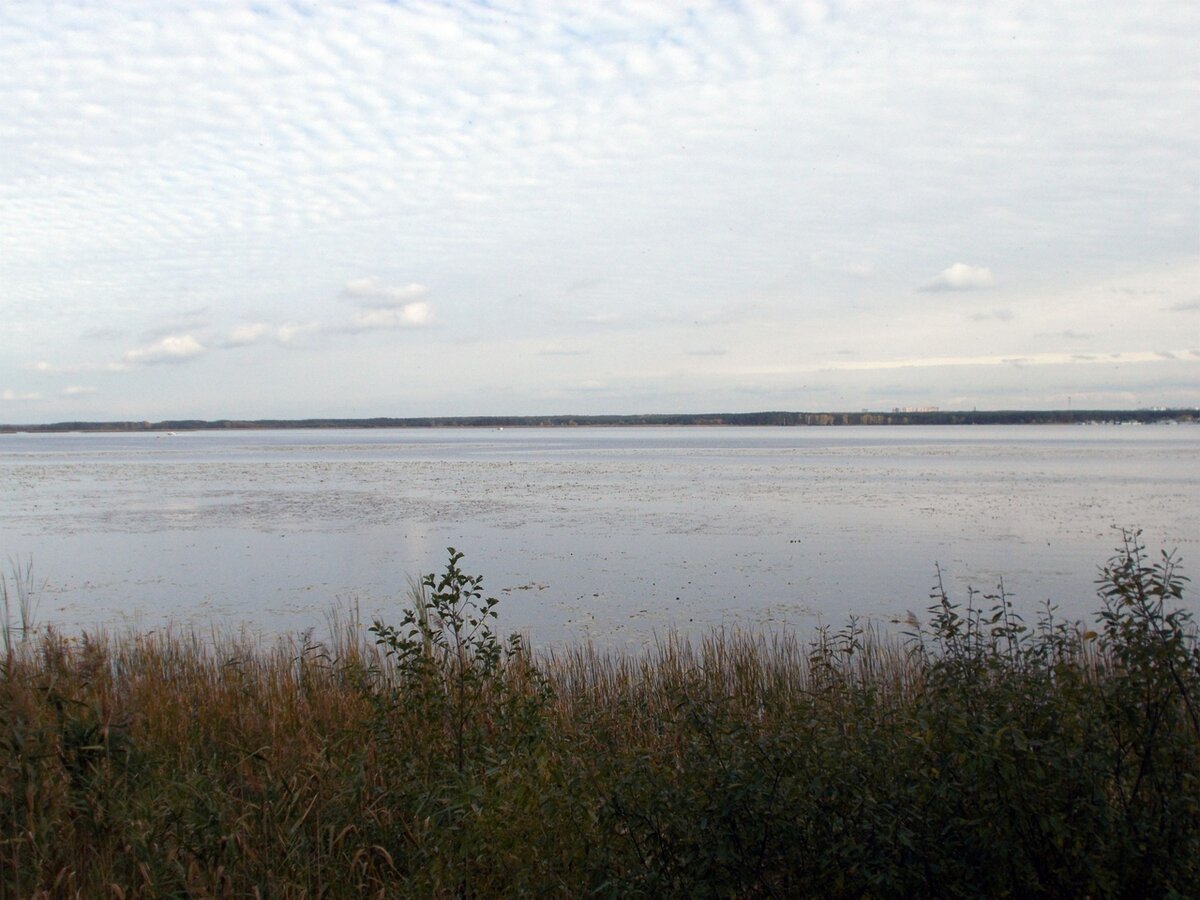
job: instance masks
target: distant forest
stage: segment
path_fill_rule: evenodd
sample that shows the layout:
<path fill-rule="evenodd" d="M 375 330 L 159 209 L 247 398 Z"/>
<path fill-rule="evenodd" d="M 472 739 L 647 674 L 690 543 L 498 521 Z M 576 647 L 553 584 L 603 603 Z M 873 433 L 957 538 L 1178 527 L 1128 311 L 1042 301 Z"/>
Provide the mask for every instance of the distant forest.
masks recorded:
<path fill-rule="evenodd" d="M 1146 424 L 1158 422 L 1194 422 L 1200 420 L 1200 408 L 1173 409 L 1103 410 L 915 411 L 873 412 L 787 412 L 615 415 L 583 415 L 335 418 L 235 420 L 185 420 L 106 422 L 62 422 L 46 424 L 0 424 L 0 433 L 29 432 L 119 432 L 281 429 L 421 428 L 584 427 L 676 426 L 793 426 L 1058 424 L 1113 422 Z"/>

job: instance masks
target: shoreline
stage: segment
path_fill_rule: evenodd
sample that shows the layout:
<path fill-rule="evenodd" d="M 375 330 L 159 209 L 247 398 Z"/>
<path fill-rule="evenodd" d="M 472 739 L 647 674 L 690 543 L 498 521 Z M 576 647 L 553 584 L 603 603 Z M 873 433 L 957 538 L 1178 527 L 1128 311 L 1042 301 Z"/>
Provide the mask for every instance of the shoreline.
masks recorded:
<path fill-rule="evenodd" d="M 69 421 L 52 423 L 0 424 L 0 434 L 84 432 L 156 432 L 248 430 L 359 429 L 646 427 L 717 426 L 734 427 L 761 426 L 806 427 L 939 425 L 1142 424 L 1200 422 L 1200 407 L 1128 410 L 1087 410 L 909 411 L 809 412 L 770 411 L 743 413 L 604 415 L 486 416 L 259 419 L 189 419 L 152 421 Z"/>

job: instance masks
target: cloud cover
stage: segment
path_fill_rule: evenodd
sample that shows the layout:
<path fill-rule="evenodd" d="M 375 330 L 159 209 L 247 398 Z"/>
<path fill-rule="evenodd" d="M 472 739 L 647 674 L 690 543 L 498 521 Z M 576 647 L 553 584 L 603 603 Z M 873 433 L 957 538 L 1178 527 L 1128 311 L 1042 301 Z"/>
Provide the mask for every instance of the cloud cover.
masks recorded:
<path fill-rule="evenodd" d="M 873 5 L 845 3 L 435 4 L 155 3 L 10 4 L 0 10 L 0 302 L 8 326 L 0 337 L 0 396 L 26 419 L 182 416 L 634 411 L 721 408 L 925 405 L 1059 405 L 1079 378 L 1095 381 L 1097 396 L 1135 396 L 1139 404 L 1195 403 L 1200 384 L 1192 353 L 1160 345 L 1164 333 L 1186 339 L 1196 297 L 1200 123 L 1197 9 L 1180 3 Z M 832 358 L 833 348 L 853 347 L 863 360 L 1041 358 L 1039 354 L 1152 354 L 1119 372 L 1045 370 L 1038 385 L 993 362 L 994 385 L 972 396 L 950 366 L 910 365 L 899 379 L 780 377 L 763 393 L 762 358 L 801 368 Z M 96 391 L 64 393 L 62 379 L 87 373 Z M 174 373 L 194 368 L 205 388 L 188 388 Z"/>
<path fill-rule="evenodd" d="M 926 291 L 960 291 L 975 290 L 992 287 L 996 281 L 989 267 L 973 266 L 960 262 L 952 265 L 943 270 L 937 277 L 925 285 L 922 289 Z"/>
<path fill-rule="evenodd" d="M 168 335 L 154 342 L 126 351 L 123 358 L 126 363 L 148 365 L 181 362 L 200 356 L 207 349 L 192 335 Z"/>

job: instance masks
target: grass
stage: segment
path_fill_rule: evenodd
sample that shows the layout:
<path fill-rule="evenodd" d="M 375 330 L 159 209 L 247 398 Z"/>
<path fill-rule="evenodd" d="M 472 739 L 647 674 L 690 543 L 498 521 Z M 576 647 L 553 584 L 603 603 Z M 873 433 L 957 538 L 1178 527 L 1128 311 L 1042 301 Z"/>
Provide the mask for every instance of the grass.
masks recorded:
<path fill-rule="evenodd" d="M 28 640 L 34 633 L 34 624 L 36 617 L 36 595 L 31 559 L 23 563 L 15 559 L 10 559 L 12 586 L 4 573 L 0 571 L 0 643 L 6 660 L 11 659 L 16 646 Z"/>
<path fill-rule="evenodd" d="M 264 647 L 233 636 L 214 640 L 187 632 L 67 638 L 51 630 L 13 632 L 0 673 L 0 896 L 490 897 L 495 896 L 1200 896 L 1200 652 L 1174 557 L 1152 562 L 1132 534 L 1102 572 L 1094 630 L 1043 617 L 1028 627 L 1002 593 L 957 604 L 938 588 L 927 619 L 906 638 L 884 637 L 851 624 L 806 637 L 718 631 L 695 643 L 675 637 L 636 657 L 582 646 L 537 656 L 490 633 L 490 602 L 452 554 L 445 576 L 426 578 L 396 627 L 378 623 L 367 633 L 351 616 L 333 617 L 328 642 L 299 638 Z"/>

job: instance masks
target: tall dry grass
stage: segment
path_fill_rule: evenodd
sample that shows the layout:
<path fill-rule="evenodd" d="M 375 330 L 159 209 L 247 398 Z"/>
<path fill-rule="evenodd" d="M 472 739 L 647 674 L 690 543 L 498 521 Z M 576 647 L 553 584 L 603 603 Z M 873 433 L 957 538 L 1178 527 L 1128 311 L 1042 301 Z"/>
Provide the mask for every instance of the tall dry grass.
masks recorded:
<path fill-rule="evenodd" d="M 0 671 L 0 896 L 682 896 L 913 896 L 917 895 L 1122 896 L 1200 894 L 1200 736 L 1190 715 L 1200 697 L 1200 653 L 1191 620 L 1165 602 L 1183 599 L 1177 572 L 1147 564 L 1136 545 L 1111 567 L 1095 632 L 1052 621 L 1026 628 L 1002 596 L 986 610 L 936 596 L 929 623 L 910 640 L 849 626 L 808 636 L 723 630 L 694 641 L 671 636 L 639 656 L 582 646 L 535 655 L 519 647 L 498 657 L 465 657 L 475 672 L 468 692 L 454 669 L 429 665 L 438 645 L 415 640 L 410 658 L 368 636 L 352 609 L 332 613 L 325 640 L 306 635 L 273 643 L 185 630 L 66 637 L 51 630 L 10 645 Z"/>

